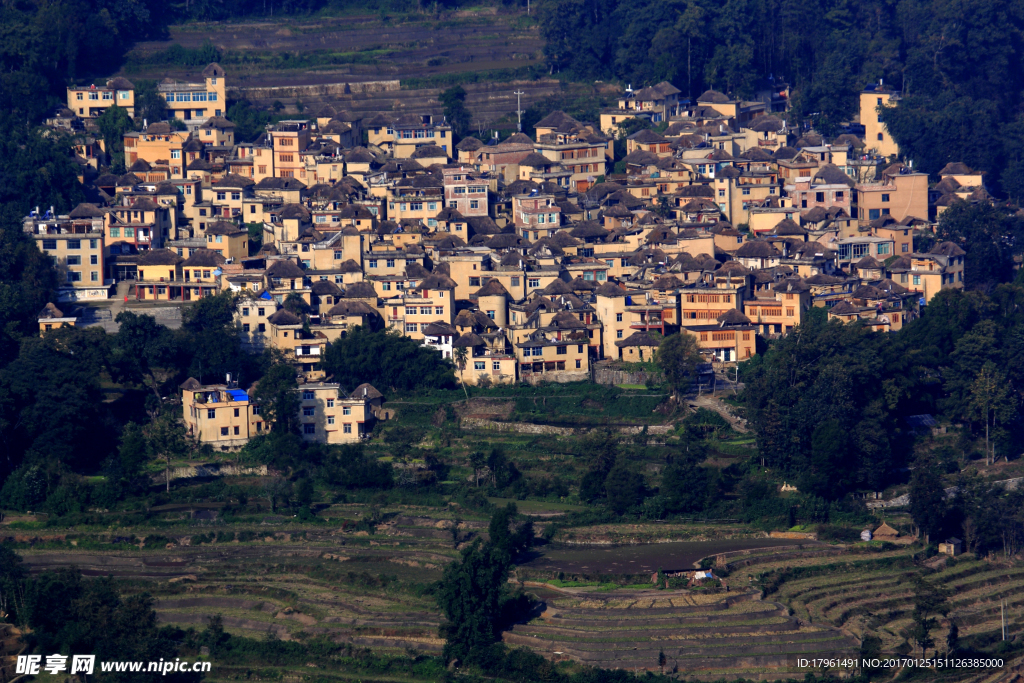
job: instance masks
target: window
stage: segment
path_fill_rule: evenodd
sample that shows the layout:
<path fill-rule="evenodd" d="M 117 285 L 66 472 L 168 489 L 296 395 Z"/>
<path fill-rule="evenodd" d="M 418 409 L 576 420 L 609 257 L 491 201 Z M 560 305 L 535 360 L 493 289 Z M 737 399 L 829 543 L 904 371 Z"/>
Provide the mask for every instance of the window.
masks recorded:
<path fill-rule="evenodd" d="M 258 308 L 257 311 L 257 315 L 260 316 L 264 316 L 265 314 L 265 309 L 263 308 Z"/>
<path fill-rule="evenodd" d="M 390 268 L 394 268 L 395 266 L 395 259 L 387 259 L 386 262 L 386 267 Z"/>
<path fill-rule="evenodd" d="M 557 348 L 556 355 L 567 355 L 567 347 L 565 346 L 558 346 Z"/>
<path fill-rule="evenodd" d="M 616 337 L 620 339 L 623 337 L 623 331 L 621 330 L 617 330 L 616 333 Z"/>
<path fill-rule="evenodd" d="M 444 308 L 440 306 L 438 306 L 434 308 L 434 314 L 439 316 L 444 314 Z"/>
<path fill-rule="evenodd" d="M 405 326 L 405 331 L 408 332 L 416 332 L 418 328 L 418 327 L 417 323 L 406 323 Z"/>
<path fill-rule="evenodd" d="M 330 425 L 334 425 L 335 423 L 335 416 L 331 415 L 327 417 L 327 424 Z"/>
<path fill-rule="evenodd" d="M 821 203 L 825 201 L 825 193 L 823 192 L 816 192 L 815 195 L 815 201 L 819 203 Z"/>
<path fill-rule="evenodd" d="M 69 271 L 67 274 L 67 282 L 76 282 L 81 281 L 81 273 L 73 271 Z"/>
<path fill-rule="evenodd" d="M 575 363 L 575 367 L 578 369 L 582 368 L 581 367 L 581 359 L 576 359 Z"/>
<path fill-rule="evenodd" d="M 316 430 L 315 424 L 311 423 L 304 423 L 303 426 L 303 433 L 307 435 L 311 435 L 315 434 Z"/>
<path fill-rule="evenodd" d="M 527 286 L 530 288 L 536 288 L 540 286 L 540 282 L 539 278 L 528 278 Z"/>
<path fill-rule="evenodd" d="M 880 131 L 877 135 L 877 140 L 882 141 L 883 139 L 883 135 Z"/>
<path fill-rule="evenodd" d="M 266 324 L 264 323 L 259 323 L 258 326 L 258 332 L 262 333 L 266 331 Z"/>
<path fill-rule="evenodd" d="M 352 433 L 352 428 L 351 424 L 345 424 L 343 427 L 343 433 L 349 434 Z"/>
<path fill-rule="evenodd" d="M 719 189 L 718 192 L 718 196 L 721 197 L 725 197 L 726 195 L 725 190 L 723 189 Z"/>
<path fill-rule="evenodd" d="M 879 218 L 881 214 L 879 209 L 869 209 L 869 220 L 874 220 Z"/>
<path fill-rule="evenodd" d="M 215 417 L 215 409 L 208 409 L 207 411 L 207 415 L 208 419 L 214 419 Z"/>
<path fill-rule="evenodd" d="M 481 361 L 475 361 L 474 364 L 474 370 L 485 370 L 485 362 Z"/>
<path fill-rule="evenodd" d="M 746 196 L 750 195 L 750 188 L 743 188 L 742 191 L 742 195 Z"/>
<path fill-rule="evenodd" d="M 469 285 L 472 287 L 479 287 L 481 283 L 479 277 L 470 277 L 469 280 Z"/>
<path fill-rule="evenodd" d="M 246 323 L 243 323 L 242 327 L 244 332 L 249 332 L 250 330 L 250 324 Z"/>
<path fill-rule="evenodd" d="M 220 427 L 220 432 L 222 436 L 228 436 L 229 434 L 229 428 L 227 427 Z"/>
<path fill-rule="evenodd" d="M 171 150 L 171 159 L 181 159 L 181 152 L 180 148 L 175 150 Z"/>
<path fill-rule="evenodd" d="M 76 266 L 81 265 L 81 256 L 77 255 L 68 255 L 67 258 L 67 265 L 71 266 L 72 265 Z"/>
<path fill-rule="evenodd" d="M 313 391 L 303 391 L 302 394 L 302 399 L 305 400 L 312 400 L 316 397 Z"/>
<path fill-rule="evenodd" d="M 879 244 L 877 247 L 877 251 L 878 255 L 890 255 L 890 245 L 886 243 L 884 244 Z"/>
<path fill-rule="evenodd" d="M 498 361 L 492 361 L 492 370 L 498 371 L 501 369 L 500 366 L 500 362 Z"/>
<path fill-rule="evenodd" d="M 131 227 L 124 227 L 124 238 L 135 238 L 135 229 Z"/>
<path fill-rule="evenodd" d="M 430 315 L 432 310 L 430 306 L 426 307 L 420 307 L 420 314 L 423 315 Z"/>
<path fill-rule="evenodd" d="M 57 250 L 57 240 L 42 240 L 42 248 L 45 250 Z"/>
<path fill-rule="evenodd" d="M 471 200 L 470 203 L 470 208 L 473 209 L 478 209 L 479 207 L 479 201 L 477 200 Z"/>
<path fill-rule="evenodd" d="M 843 191 L 839 191 L 835 192 L 835 201 L 840 202 L 844 201 L 845 196 Z"/>
<path fill-rule="evenodd" d="M 920 285 L 921 283 L 921 276 L 919 275 L 913 275 L 913 284 L 916 285 Z"/>
<path fill-rule="evenodd" d="M 315 416 L 315 406 L 308 406 L 303 408 L 303 416 L 310 417 Z"/>
<path fill-rule="evenodd" d="M 94 239 L 90 239 L 89 242 L 90 242 L 89 247 L 91 249 L 97 249 L 98 247 L 98 240 Z M 907 234 L 905 230 L 905 235 Z"/>
<path fill-rule="evenodd" d="M 370 268 L 377 268 L 377 260 L 375 259 L 371 259 L 368 264 Z"/>
<path fill-rule="evenodd" d="M 77 250 L 81 248 L 81 240 L 76 239 L 67 240 L 66 248 L 70 250 Z"/>
<path fill-rule="evenodd" d="M 909 244 L 905 243 L 901 245 L 902 249 L 901 249 L 903 253 L 905 253 L 909 252 Z"/>
<path fill-rule="evenodd" d="M 514 287 L 518 287 L 520 284 L 520 278 L 517 276 L 511 278 L 511 286 Z"/>
<path fill-rule="evenodd" d="M 91 271 L 90 276 L 90 280 L 94 282 L 98 282 L 99 280 L 99 275 L 98 271 Z M 161 290 L 164 288 L 160 288 Z"/>
<path fill-rule="evenodd" d="M 616 316 L 616 321 L 618 322 L 622 322 L 623 320 L 623 314 L 621 313 L 617 313 Z"/>
<path fill-rule="evenodd" d="M 98 256 L 94 254 L 90 256 L 90 265 L 98 265 Z"/>
<path fill-rule="evenodd" d="M 883 193 L 881 196 L 881 201 L 886 203 L 890 201 L 890 194 Z"/>

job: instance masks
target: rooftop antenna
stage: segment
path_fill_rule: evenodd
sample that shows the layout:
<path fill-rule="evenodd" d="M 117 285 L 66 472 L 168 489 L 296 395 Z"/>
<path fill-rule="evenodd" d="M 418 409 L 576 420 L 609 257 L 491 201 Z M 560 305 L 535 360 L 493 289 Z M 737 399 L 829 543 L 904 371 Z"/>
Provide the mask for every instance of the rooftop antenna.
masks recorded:
<path fill-rule="evenodd" d="M 518 132 L 522 133 L 522 117 L 521 100 L 521 96 L 526 92 L 519 90 L 513 92 L 517 97 L 517 105 L 518 127 Z M 495 137 L 497 137 L 497 131 L 495 131 Z M 529 7 L 529 0 L 528 1 L 528 9 Z M 528 13 L 529 15 L 529 8 Z"/>

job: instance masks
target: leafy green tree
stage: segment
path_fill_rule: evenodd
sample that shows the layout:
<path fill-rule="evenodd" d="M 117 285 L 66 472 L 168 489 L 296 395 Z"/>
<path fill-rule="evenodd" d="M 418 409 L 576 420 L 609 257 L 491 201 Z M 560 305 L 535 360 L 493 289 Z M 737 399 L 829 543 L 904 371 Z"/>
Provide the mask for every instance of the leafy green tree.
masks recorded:
<path fill-rule="evenodd" d="M 155 317 L 126 310 L 119 313 L 115 320 L 120 326 L 113 338 L 111 363 L 125 380 L 144 384 L 160 400 L 163 385 L 169 377 L 166 368 L 173 368 L 177 351 L 173 333 L 166 327 L 156 322 Z"/>
<path fill-rule="evenodd" d="M 492 515 L 488 529 L 489 539 L 489 544 L 502 553 L 508 563 L 514 562 L 526 551 L 533 546 L 534 538 L 534 530 L 532 521 L 522 522 L 518 520 L 518 513 L 517 506 L 513 503 L 508 503 L 504 508 L 500 508 Z"/>
<path fill-rule="evenodd" d="M 326 373 L 334 375 L 335 380 L 347 386 L 356 386 L 366 381 L 381 390 L 389 389 L 404 390 L 430 388 L 446 388 L 455 386 L 453 365 L 437 352 L 393 331 L 374 331 L 365 326 L 358 326 L 345 336 L 331 344 L 324 355 L 322 364 Z"/>
<path fill-rule="evenodd" d="M 986 464 L 995 459 L 991 449 L 990 432 L 1000 422 L 1007 422 L 1015 417 L 1016 411 L 1012 401 L 1010 388 L 1007 383 L 1005 375 L 992 363 L 986 363 L 979 371 L 971 385 L 971 397 L 969 405 L 969 413 L 973 419 L 979 420 L 984 424 L 985 438 L 985 452 Z"/>
<path fill-rule="evenodd" d="M 707 503 L 707 496 L 710 476 L 705 468 L 701 467 L 696 459 L 688 458 L 678 458 L 668 465 L 663 471 L 661 484 L 659 492 L 667 501 L 667 509 L 672 512 L 687 514 L 699 512 L 704 509 Z"/>
<path fill-rule="evenodd" d="M 459 371 L 460 383 L 464 391 L 467 401 L 468 399 L 468 391 L 465 384 L 463 373 L 468 361 L 468 349 L 465 347 L 455 347 L 452 353 L 455 364 Z"/>
<path fill-rule="evenodd" d="M 500 634 L 500 620 L 502 599 L 506 588 L 509 567 L 505 553 L 489 544 L 483 544 L 478 539 L 461 551 L 459 559 L 446 566 L 436 594 L 438 603 L 447 618 L 440 628 L 440 635 L 445 639 L 444 656 L 446 661 L 457 659 L 464 661 L 473 655 L 484 651 L 497 640 Z"/>
<path fill-rule="evenodd" d="M 104 142 L 105 151 L 109 155 L 111 171 L 115 174 L 124 174 L 126 167 L 124 148 L 124 134 L 134 129 L 134 124 L 126 109 L 115 105 L 106 109 L 101 116 L 97 117 L 96 122 Z"/>
<path fill-rule="evenodd" d="M 692 384 L 697 378 L 698 369 L 702 362 L 699 347 L 694 336 L 688 333 L 682 332 L 665 337 L 659 346 L 657 356 L 657 361 L 674 393 L 678 397 L 687 392 Z"/>
<path fill-rule="evenodd" d="M 259 404 L 261 413 L 265 421 L 272 425 L 271 429 L 275 432 L 293 433 L 298 431 L 298 421 L 299 401 L 297 391 L 297 377 L 295 369 L 286 363 L 281 363 L 272 366 L 257 384 L 255 390 L 252 394 L 253 400 Z"/>
<path fill-rule="evenodd" d="M 263 223 L 247 223 L 246 226 L 248 234 L 248 251 L 250 256 L 252 256 L 259 252 L 262 246 L 263 236 Z"/>
<path fill-rule="evenodd" d="M 919 459 L 916 463 L 911 476 L 909 490 L 911 515 L 915 523 L 926 536 L 937 536 L 943 528 L 947 509 L 942 481 L 933 462 L 926 459 Z"/>
<path fill-rule="evenodd" d="M 144 429 L 150 457 L 165 460 L 165 490 L 170 491 L 170 470 L 172 460 L 184 458 L 189 453 L 189 444 L 186 440 L 184 428 L 177 416 L 169 412 L 163 412 L 154 418 Z"/>
<path fill-rule="evenodd" d="M 642 502 L 646 489 L 643 476 L 634 470 L 624 459 L 620 459 L 609 472 L 605 481 L 605 491 L 608 507 L 617 514 L 622 514 L 632 507 Z"/>
<path fill-rule="evenodd" d="M 991 287 L 1001 282 L 1008 282 L 1013 277 L 1012 254 L 1005 242 L 1005 237 L 1014 231 L 1014 224 L 1018 219 L 1010 217 L 1004 210 L 986 203 L 973 204 L 957 200 L 939 217 L 938 238 L 954 242 L 967 252 L 964 258 L 964 275 L 966 288 Z"/>
<path fill-rule="evenodd" d="M 444 114 L 446 121 L 452 126 L 454 137 L 461 138 L 470 130 L 471 120 L 471 115 L 465 104 L 467 93 L 459 84 L 444 91 L 440 94 L 439 99 L 444 107 Z"/>

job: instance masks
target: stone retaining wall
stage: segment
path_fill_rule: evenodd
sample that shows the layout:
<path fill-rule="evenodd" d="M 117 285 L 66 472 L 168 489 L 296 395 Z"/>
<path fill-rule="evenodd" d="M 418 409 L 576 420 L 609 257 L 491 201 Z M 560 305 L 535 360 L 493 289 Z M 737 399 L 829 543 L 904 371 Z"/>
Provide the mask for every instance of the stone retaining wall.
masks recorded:
<path fill-rule="evenodd" d="M 479 418 L 472 418 L 468 417 L 461 420 L 461 427 L 469 429 L 483 429 L 504 432 L 513 432 L 531 434 L 576 435 L 584 434 L 601 426 L 591 427 L 587 426 L 575 427 L 561 427 L 520 422 L 505 422 Z M 672 425 L 651 425 L 647 427 L 648 434 L 655 435 L 662 435 L 667 433 L 672 429 Z M 640 434 L 643 430 L 644 426 L 628 426 L 619 428 L 615 431 L 625 434 Z"/>
<path fill-rule="evenodd" d="M 376 93 L 400 90 L 400 80 L 386 80 L 382 81 L 350 82 L 310 85 L 280 86 L 268 87 L 243 87 L 229 88 L 228 97 L 234 99 L 246 99 L 256 101 L 289 98 L 303 99 L 328 98 L 355 93 Z"/>
<path fill-rule="evenodd" d="M 593 371 L 593 381 L 598 384 L 615 385 L 627 384 L 632 385 L 645 385 L 650 386 L 664 384 L 664 375 L 659 372 L 651 372 L 639 371 L 633 372 L 595 365 Z"/>
<path fill-rule="evenodd" d="M 171 468 L 170 479 L 228 476 L 266 476 L 269 474 L 267 465 L 253 467 L 241 467 L 234 465 L 222 465 L 214 463 L 201 465 Z M 165 474 L 162 472 L 153 476 L 155 480 L 164 481 Z"/>

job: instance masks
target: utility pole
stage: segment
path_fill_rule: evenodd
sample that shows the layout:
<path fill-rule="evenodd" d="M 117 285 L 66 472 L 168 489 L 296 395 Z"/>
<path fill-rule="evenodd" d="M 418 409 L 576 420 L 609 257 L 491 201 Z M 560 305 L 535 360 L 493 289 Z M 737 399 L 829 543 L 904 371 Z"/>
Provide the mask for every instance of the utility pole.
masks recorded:
<path fill-rule="evenodd" d="M 521 118 L 522 114 L 521 103 L 521 97 L 524 93 L 524 91 L 518 90 L 513 93 L 517 96 L 517 105 L 518 127 L 518 132 L 522 133 L 522 123 Z"/>
<path fill-rule="evenodd" d="M 1006 632 L 1005 606 L 1005 600 L 1001 600 L 1001 610 L 1002 632 L 1002 640 L 1005 641 L 1007 633 Z"/>

